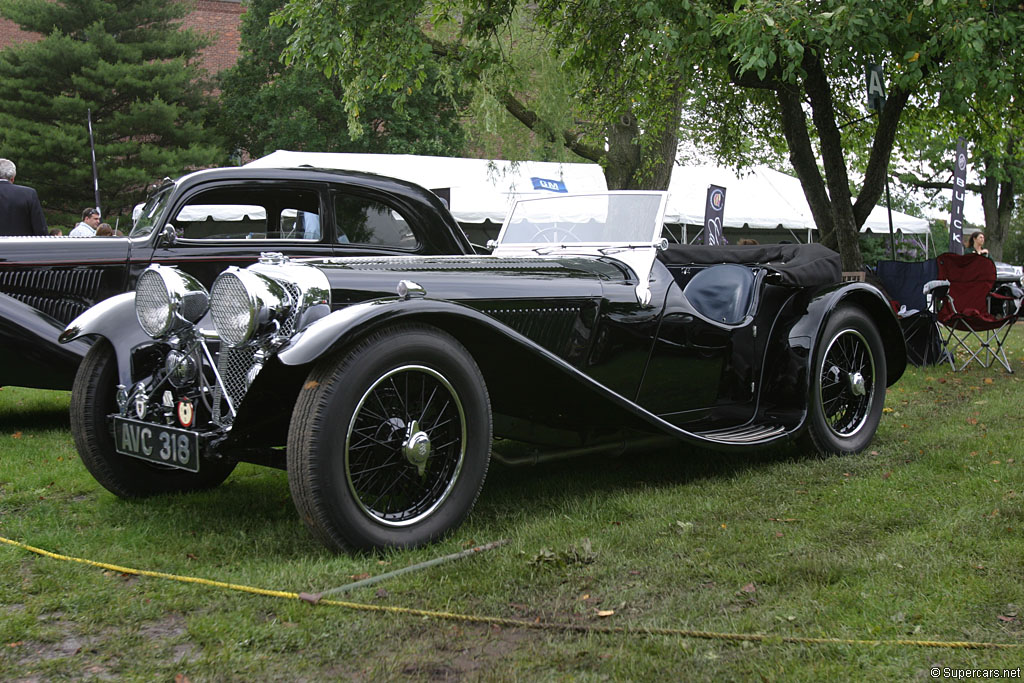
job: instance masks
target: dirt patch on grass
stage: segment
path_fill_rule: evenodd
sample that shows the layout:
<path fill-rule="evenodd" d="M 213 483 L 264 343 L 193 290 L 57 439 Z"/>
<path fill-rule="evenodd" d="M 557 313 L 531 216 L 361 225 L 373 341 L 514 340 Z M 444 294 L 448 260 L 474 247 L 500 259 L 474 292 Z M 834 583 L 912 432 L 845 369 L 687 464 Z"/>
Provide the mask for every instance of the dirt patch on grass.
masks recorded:
<path fill-rule="evenodd" d="M 31 671 L 34 667 L 50 661 L 74 657 L 81 657 L 81 670 L 87 679 L 112 680 L 118 678 L 111 673 L 120 663 L 106 660 L 103 655 L 106 643 L 125 634 L 121 629 L 110 628 L 98 633 L 82 634 L 75 623 L 66 619 L 66 615 L 60 611 L 39 615 L 39 621 L 43 622 L 54 631 L 54 638 L 46 641 L 35 639 L 8 644 L 8 650 L 17 665 Z M 183 639 L 187 632 L 185 620 L 180 614 L 170 614 L 161 619 L 143 623 L 138 629 L 137 635 L 151 645 L 150 650 L 151 656 L 172 663 L 181 663 L 196 659 L 200 648 L 192 642 L 173 642 Z M 21 680 L 35 680 L 30 677 Z"/>
<path fill-rule="evenodd" d="M 442 628 L 433 639 L 432 647 L 423 647 L 424 659 L 399 664 L 399 673 L 415 680 L 441 681 L 457 681 L 467 677 L 473 677 L 492 668 L 494 664 L 520 648 L 537 634 L 519 629 L 483 625 L 457 626 Z"/>

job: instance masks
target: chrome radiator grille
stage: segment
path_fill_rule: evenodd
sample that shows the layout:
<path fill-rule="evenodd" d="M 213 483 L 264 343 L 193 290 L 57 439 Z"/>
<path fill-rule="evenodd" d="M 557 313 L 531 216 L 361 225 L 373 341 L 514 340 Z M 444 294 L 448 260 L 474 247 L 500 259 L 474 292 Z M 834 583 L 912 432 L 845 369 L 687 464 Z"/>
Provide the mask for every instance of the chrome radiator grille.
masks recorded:
<path fill-rule="evenodd" d="M 241 347 L 233 348 L 222 345 L 218 360 L 218 369 L 223 385 L 216 388 L 214 394 L 213 421 L 222 425 L 231 422 L 231 416 L 223 411 L 224 391 L 236 410 L 247 392 L 249 384 L 249 375 L 256 362 L 256 355 L 261 346 L 253 344 Z M 294 283 L 278 281 L 287 290 L 291 303 L 287 316 L 282 320 L 278 336 L 290 337 L 294 334 L 297 320 L 301 312 L 299 305 L 293 305 L 300 301 L 301 292 Z"/>
<path fill-rule="evenodd" d="M 218 360 L 218 371 L 223 384 L 223 389 L 219 384 L 214 393 L 213 413 L 212 417 L 214 422 L 222 425 L 231 422 L 231 415 L 223 411 L 224 390 L 233 407 L 237 408 L 248 388 L 248 375 L 255 362 L 257 347 L 251 345 L 238 348 L 222 347 Z"/>

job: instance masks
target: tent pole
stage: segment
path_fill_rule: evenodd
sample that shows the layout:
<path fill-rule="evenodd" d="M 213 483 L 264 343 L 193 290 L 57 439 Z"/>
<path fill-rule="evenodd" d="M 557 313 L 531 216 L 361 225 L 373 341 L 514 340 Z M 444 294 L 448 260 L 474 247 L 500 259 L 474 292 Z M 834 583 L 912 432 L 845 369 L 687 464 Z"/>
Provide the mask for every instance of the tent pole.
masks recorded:
<path fill-rule="evenodd" d="M 888 167 L 886 173 L 886 183 L 885 187 L 887 204 L 888 221 L 889 225 L 890 245 L 891 257 L 894 262 L 896 259 L 895 242 L 892 217 L 891 200 L 889 186 L 889 182 Z"/>

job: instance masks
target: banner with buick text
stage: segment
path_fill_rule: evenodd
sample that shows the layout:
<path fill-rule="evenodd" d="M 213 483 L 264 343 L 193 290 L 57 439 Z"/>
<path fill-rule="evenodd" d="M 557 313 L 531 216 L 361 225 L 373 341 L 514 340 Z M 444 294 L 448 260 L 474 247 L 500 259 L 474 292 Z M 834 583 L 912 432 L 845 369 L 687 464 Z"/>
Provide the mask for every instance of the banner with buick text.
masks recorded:
<path fill-rule="evenodd" d="M 949 251 L 956 254 L 964 254 L 963 237 L 964 205 L 966 180 L 967 152 L 966 143 L 964 137 L 958 137 L 957 141 L 954 167 L 952 203 L 951 208 L 950 228 Z"/>

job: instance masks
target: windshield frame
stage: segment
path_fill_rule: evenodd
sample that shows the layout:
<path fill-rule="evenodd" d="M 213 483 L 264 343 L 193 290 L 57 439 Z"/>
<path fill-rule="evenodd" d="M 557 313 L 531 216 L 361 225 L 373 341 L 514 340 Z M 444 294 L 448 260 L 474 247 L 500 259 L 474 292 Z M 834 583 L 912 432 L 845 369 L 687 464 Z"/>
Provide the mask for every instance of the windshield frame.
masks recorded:
<path fill-rule="evenodd" d="M 163 216 L 166 212 L 175 184 L 171 183 L 166 183 L 149 196 L 144 204 L 138 220 L 133 225 L 128 237 L 133 238 L 144 238 L 150 236 L 156 227 L 161 224 Z"/>
<path fill-rule="evenodd" d="M 616 191 L 585 193 L 523 198 L 516 201 L 506 216 L 496 240 L 497 245 L 495 251 L 523 251 L 546 251 L 558 249 L 570 249 L 575 250 L 601 248 L 626 248 L 644 246 L 657 246 L 661 241 L 668 196 L 668 191 L 621 190 Z M 568 204 L 569 200 L 579 200 L 589 198 L 601 198 L 610 199 L 618 196 L 649 196 L 658 198 L 659 204 L 651 225 L 649 239 L 632 239 L 612 241 L 574 241 L 506 242 L 505 240 L 516 213 L 525 204 L 539 202 L 551 203 L 561 201 Z"/>

